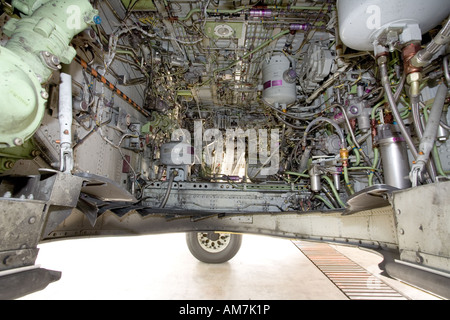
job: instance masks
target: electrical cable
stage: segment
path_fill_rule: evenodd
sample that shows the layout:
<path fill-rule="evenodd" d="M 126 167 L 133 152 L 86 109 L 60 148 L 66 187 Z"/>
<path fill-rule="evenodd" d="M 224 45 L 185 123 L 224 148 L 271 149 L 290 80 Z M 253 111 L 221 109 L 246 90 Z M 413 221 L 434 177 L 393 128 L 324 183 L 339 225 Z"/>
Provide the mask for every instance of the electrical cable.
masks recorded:
<path fill-rule="evenodd" d="M 174 170 L 170 172 L 170 177 L 168 181 L 168 187 L 165 194 L 163 199 L 159 207 L 161 209 L 165 207 L 169 198 L 171 191 L 173 187 L 173 183 L 175 178 L 178 174 L 176 170 Z"/>

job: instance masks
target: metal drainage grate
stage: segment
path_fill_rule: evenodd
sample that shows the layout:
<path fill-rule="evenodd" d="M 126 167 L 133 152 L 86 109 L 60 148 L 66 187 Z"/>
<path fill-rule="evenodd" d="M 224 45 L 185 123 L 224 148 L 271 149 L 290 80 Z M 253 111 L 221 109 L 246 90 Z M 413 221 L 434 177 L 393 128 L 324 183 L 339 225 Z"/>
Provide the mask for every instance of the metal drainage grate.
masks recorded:
<path fill-rule="evenodd" d="M 292 241 L 312 263 L 318 267 L 349 299 L 354 300 L 409 300 L 382 281 L 348 258 L 336 250 L 326 243 L 322 243 L 298 241 Z"/>

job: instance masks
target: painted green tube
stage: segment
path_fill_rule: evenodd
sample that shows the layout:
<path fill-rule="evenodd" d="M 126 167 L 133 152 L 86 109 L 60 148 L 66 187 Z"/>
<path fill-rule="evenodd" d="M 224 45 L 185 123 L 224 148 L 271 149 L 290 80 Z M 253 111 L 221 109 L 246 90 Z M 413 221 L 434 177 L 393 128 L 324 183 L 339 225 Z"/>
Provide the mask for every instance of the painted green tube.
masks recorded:
<path fill-rule="evenodd" d="M 344 180 L 348 189 L 349 189 L 350 194 L 353 195 L 354 193 L 353 187 L 352 186 L 349 180 L 348 169 L 345 165 L 343 169 L 344 175 Z"/>
<path fill-rule="evenodd" d="M 356 158 L 356 162 L 355 165 L 358 166 L 360 165 L 361 159 L 360 153 L 357 147 L 353 145 L 351 140 L 350 135 L 347 135 L 347 142 L 349 146 L 351 146 L 352 149 L 354 153 Z"/>
<path fill-rule="evenodd" d="M 285 171 L 285 174 L 299 176 L 297 177 L 308 178 L 311 177 L 307 174 L 298 173 L 294 172 L 287 171 L 286 173 Z"/>
<path fill-rule="evenodd" d="M 321 201 L 330 209 L 336 209 L 330 202 L 323 197 L 319 195 L 315 195 L 313 198 L 319 199 Z"/>
<path fill-rule="evenodd" d="M 343 209 L 344 208 L 346 207 L 345 203 L 343 202 L 338 193 L 336 189 L 332 180 L 328 176 L 324 175 L 323 174 L 322 178 L 327 181 L 333 193 L 336 198 L 336 199 Z"/>

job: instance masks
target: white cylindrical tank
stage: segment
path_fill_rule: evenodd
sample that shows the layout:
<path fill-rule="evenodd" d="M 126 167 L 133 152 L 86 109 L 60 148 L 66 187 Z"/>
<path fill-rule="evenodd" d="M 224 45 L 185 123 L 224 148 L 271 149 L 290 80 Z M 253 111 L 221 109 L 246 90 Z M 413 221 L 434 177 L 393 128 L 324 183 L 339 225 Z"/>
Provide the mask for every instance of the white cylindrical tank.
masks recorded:
<path fill-rule="evenodd" d="M 382 30 L 392 26 L 412 25 L 417 24 L 423 34 L 435 27 L 450 15 L 450 0 L 430 0 L 426 1 L 422 0 L 339 0 L 337 5 L 339 20 L 339 28 L 341 40 L 345 45 L 355 50 L 368 51 L 373 51 L 373 43 Z"/>
<path fill-rule="evenodd" d="M 296 82 L 295 80 L 296 76 L 291 74 L 295 72 L 295 65 L 291 65 L 290 59 L 283 55 L 273 55 L 269 61 L 265 61 L 262 69 L 263 75 L 263 97 L 265 101 L 273 106 L 276 104 L 283 105 L 293 104 L 296 100 Z"/>

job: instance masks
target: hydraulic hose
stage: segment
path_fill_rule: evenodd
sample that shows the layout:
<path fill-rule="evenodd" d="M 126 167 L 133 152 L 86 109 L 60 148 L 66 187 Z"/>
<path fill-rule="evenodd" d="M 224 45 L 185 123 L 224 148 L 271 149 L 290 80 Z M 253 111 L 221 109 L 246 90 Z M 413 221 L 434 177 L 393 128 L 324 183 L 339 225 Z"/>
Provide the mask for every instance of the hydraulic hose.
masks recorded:
<path fill-rule="evenodd" d="M 422 126 L 422 123 L 419 110 L 419 101 L 418 97 L 411 97 L 411 106 L 416 134 L 418 135 L 419 139 L 422 139 L 424 132 L 424 130 Z M 437 176 L 436 168 L 433 162 L 428 160 L 427 165 L 427 169 L 430 177 L 433 182 L 437 181 L 436 180 L 436 174 Z"/>
<path fill-rule="evenodd" d="M 314 195 L 313 199 L 314 198 L 315 198 L 321 201 L 330 209 L 336 209 L 330 202 L 323 197 L 319 195 Z"/>
<path fill-rule="evenodd" d="M 413 184 L 417 182 L 417 174 L 423 170 L 425 166 L 428 162 L 431 152 L 435 143 L 437 132 L 440 122 L 441 115 L 447 94 L 448 90 L 447 86 L 445 84 L 441 84 L 438 89 L 428 120 L 426 127 L 420 142 L 419 148 L 419 152 L 415 163 L 412 168 L 410 176 Z"/>
<path fill-rule="evenodd" d="M 380 68 L 382 85 L 383 85 L 387 99 L 395 119 L 406 142 L 409 148 L 415 159 L 417 158 L 418 154 L 417 150 L 412 139 L 407 130 L 400 113 L 398 110 L 394 95 L 393 96 L 391 85 L 390 87 L 389 78 L 387 64 L 387 59 L 384 55 L 378 58 L 378 63 Z"/>
<path fill-rule="evenodd" d="M 422 67 L 430 63 L 434 55 L 444 46 L 450 42 L 450 18 L 445 25 L 434 39 L 428 44 L 426 48 L 419 51 L 411 60 L 411 64 L 416 67 Z"/>
<path fill-rule="evenodd" d="M 163 199 L 159 207 L 161 209 L 165 207 L 169 198 L 173 185 L 174 180 L 177 175 L 178 175 L 176 171 L 172 171 L 170 174 L 170 177 L 168 182 L 169 184 Z"/>
<path fill-rule="evenodd" d="M 340 197 L 339 194 L 336 189 L 332 180 L 327 175 L 323 175 L 322 178 L 326 180 L 330 187 L 339 204 L 342 208 L 345 208 L 346 206 L 345 204 Z"/>

